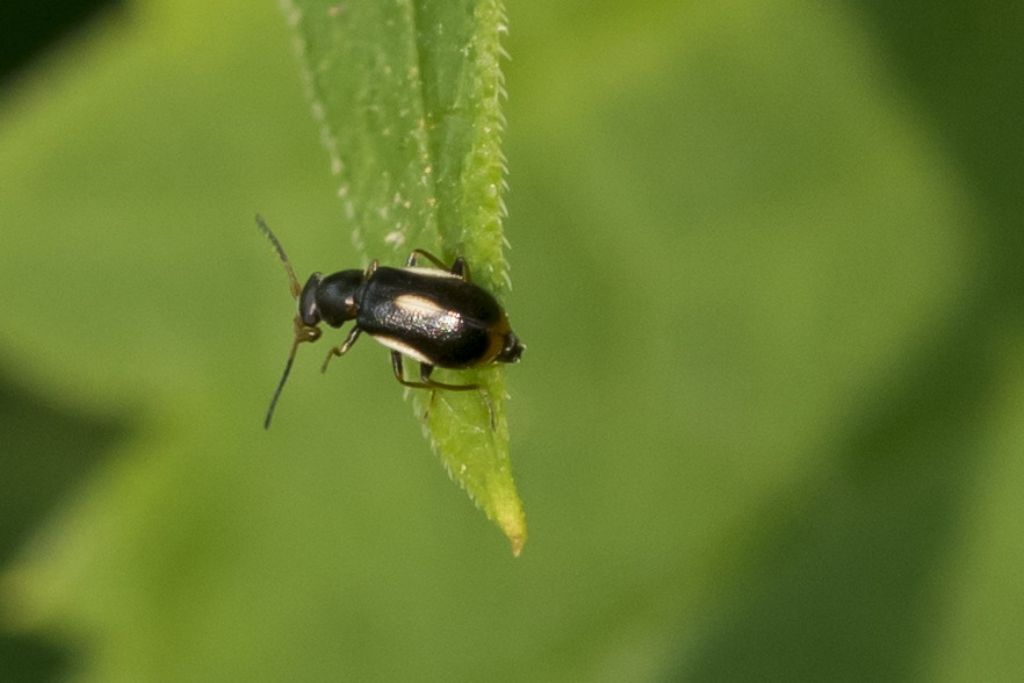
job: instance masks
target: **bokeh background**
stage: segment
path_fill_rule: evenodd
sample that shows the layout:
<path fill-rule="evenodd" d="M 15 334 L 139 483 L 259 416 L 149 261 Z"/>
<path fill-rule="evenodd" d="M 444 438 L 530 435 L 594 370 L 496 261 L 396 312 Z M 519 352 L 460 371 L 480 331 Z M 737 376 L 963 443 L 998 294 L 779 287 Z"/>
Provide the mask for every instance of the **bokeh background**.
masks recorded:
<path fill-rule="evenodd" d="M 257 210 L 277 229 L 300 272 L 337 269 L 357 262 L 301 87 L 288 31 L 274 3 L 236 0 L 4 3 L 0 42 L 0 677 L 4 681 L 455 680 L 646 681 L 849 680 L 1012 681 L 1024 670 L 1019 631 L 1024 619 L 1024 310 L 1024 6 L 992 0 L 816 2 L 511 1 L 508 74 L 509 236 L 514 287 L 508 306 L 529 353 L 510 373 L 513 462 L 532 534 L 520 559 L 439 468 L 391 377 L 385 352 L 366 342 L 321 378 L 319 352 L 302 355 L 269 434 L 259 426 L 290 341 L 291 306 L 280 268 L 252 224 Z"/>

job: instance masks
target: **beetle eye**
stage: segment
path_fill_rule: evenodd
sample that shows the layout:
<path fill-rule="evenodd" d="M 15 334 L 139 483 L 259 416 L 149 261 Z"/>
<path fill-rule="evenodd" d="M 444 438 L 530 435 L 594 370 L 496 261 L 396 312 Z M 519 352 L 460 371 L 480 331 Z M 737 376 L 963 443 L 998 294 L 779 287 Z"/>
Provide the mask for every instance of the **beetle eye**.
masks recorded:
<path fill-rule="evenodd" d="M 299 300 L 299 314 L 304 324 L 308 326 L 315 326 L 320 322 L 321 316 L 317 306 L 316 297 L 317 290 L 322 280 L 320 273 L 313 273 L 307 281 L 301 293 Z"/>

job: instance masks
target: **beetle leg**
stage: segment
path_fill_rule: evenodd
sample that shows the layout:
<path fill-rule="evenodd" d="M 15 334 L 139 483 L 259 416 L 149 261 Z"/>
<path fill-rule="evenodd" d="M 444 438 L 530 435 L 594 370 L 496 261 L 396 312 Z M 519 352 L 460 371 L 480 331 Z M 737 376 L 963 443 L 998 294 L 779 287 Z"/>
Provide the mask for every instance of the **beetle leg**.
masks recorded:
<path fill-rule="evenodd" d="M 465 391 L 474 390 L 479 391 L 487 406 L 490 417 L 490 422 L 492 431 L 496 430 L 496 419 L 492 403 L 489 396 L 485 390 L 477 384 L 453 385 L 435 381 L 429 378 L 435 366 L 425 363 L 420 363 L 420 382 L 405 380 L 402 356 L 398 351 L 392 351 L 391 354 L 393 370 L 397 380 L 404 386 L 414 388 L 431 389 L 431 397 L 426 411 L 423 416 L 423 420 L 427 419 L 432 409 L 437 390 Z"/>
<path fill-rule="evenodd" d="M 444 270 L 448 270 L 447 266 L 444 265 L 442 261 L 429 252 L 421 249 L 414 249 L 409 256 L 406 263 L 406 267 L 415 267 L 417 264 L 418 257 L 422 256 L 433 263 L 437 268 Z"/>
<path fill-rule="evenodd" d="M 417 263 L 418 257 L 422 256 L 433 263 L 437 267 L 442 270 L 445 270 L 465 281 L 469 281 L 469 270 L 465 260 L 463 257 L 456 258 L 451 267 L 446 266 L 441 260 L 429 252 L 421 249 L 414 249 L 410 254 L 406 263 L 406 267 L 415 267 Z"/>
<path fill-rule="evenodd" d="M 421 369 L 420 373 L 421 381 L 417 382 L 405 379 L 402 359 L 402 355 L 397 351 L 392 351 L 391 355 L 393 368 L 395 376 L 398 382 L 405 386 L 413 388 L 432 389 L 438 389 L 458 391 L 479 390 L 480 388 L 478 384 L 454 385 L 438 382 L 430 379 L 430 375 L 435 366 L 425 363 L 421 363 Z"/>
<path fill-rule="evenodd" d="M 418 388 L 422 386 L 417 383 L 405 380 L 401 353 L 392 350 L 391 355 L 392 365 L 395 376 L 398 382 L 404 386 L 408 386 Z"/>
<path fill-rule="evenodd" d="M 425 363 L 420 363 L 420 373 L 421 381 L 424 386 L 436 389 L 452 390 L 456 391 L 475 390 L 481 389 L 478 384 L 454 385 L 438 382 L 429 378 L 435 366 Z"/>
<path fill-rule="evenodd" d="M 379 266 L 379 262 L 377 259 L 373 259 L 367 268 L 364 273 L 364 277 L 368 279 L 375 272 Z"/>
<path fill-rule="evenodd" d="M 402 385 L 413 388 L 431 389 L 431 398 L 423 418 L 427 419 L 432 408 L 437 390 L 462 391 L 469 391 L 474 390 L 480 392 L 487 406 L 490 417 L 490 423 L 492 431 L 496 430 L 496 420 L 492 403 L 489 396 L 485 390 L 477 384 L 455 385 L 438 382 L 429 378 L 435 366 L 425 363 L 420 363 L 420 382 L 416 382 L 405 379 L 401 353 L 394 350 L 391 354 L 394 372 L 397 379 Z"/>
<path fill-rule="evenodd" d="M 468 264 L 463 257 L 457 257 L 450 270 L 450 272 L 465 281 L 469 282 L 471 278 Z"/>
<path fill-rule="evenodd" d="M 404 386 L 412 388 L 432 388 L 429 384 L 407 380 L 404 378 L 404 369 L 402 355 L 397 351 L 392 351 L 391 355 L 393 370 L 397 381 Z"/>
<path fill-rule="evenodd" d="M 358 326 L 354 326 L 350 331 L 344 342 L 340 345 L 330 349 L 322 365 L 321 372 L 326 372 L 327 367 L 331 359 L 336 356 L 341 356 L 349 350 L 358 338 L 362 330 Z"/>
<path fill-rule="evenodd" d="M 429 378 L 435 366 L 425 363 L 421 363 L 420 369 L 421 381 L 432 389 L 431 397 L 425 418 L 432 408 L 437 389 L 459 391 L 478 390 L 487 407 L 492 431 L 496 431 L 496 419 L 492 403 L 489 394 L 479 384 L 459 385 L 452 385 L 435 381 Z"/>

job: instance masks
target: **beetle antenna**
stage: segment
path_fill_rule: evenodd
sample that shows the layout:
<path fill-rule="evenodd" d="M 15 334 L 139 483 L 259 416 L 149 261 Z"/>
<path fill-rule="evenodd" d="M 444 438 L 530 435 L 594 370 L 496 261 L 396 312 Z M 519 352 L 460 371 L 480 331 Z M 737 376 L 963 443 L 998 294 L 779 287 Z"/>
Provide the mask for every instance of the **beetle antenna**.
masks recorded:
<path fill-rule="evenodd" d="M 274 392 L 265 417 L 264 424 L 264 429 L 269 429 L 275 408 L 282 391 L 284 385 L 290 373 L 294 360 L 297 348 L 302 339 L 296 337 L 291 348 L 283 374 Z"/>
<path fill-rule="evenodd" d="M 264 420 L 264 428 L 268 430 L 278 400 L 284 385 L 290 373 L 299 344 L 306 342 L 315 342 L 321 337 L 321 330 L 317 327 L 304 324 L 299 316 L 294 318 L 295 336 L 282 376 L 274 392 Z"/>
<path fill-rule="evenodd" d="M 290 373 L 299 343 L 316 341 L 320 336 L 320 329 L 316 326 L 304 324 L 300 316 L 296 316 L 294 321 L 295 337 L 281 378 L 274 392 L 264 420 L 264 428 L 269 429 L 275 408 L 285 383 Z M 258 213 L 255 218 L 258 227 L 271 243 L 284 267 L 289 280 L 290 288 L 293 298 L 298 299 L 302 290 L 293 268 L 279 240 L 263 219 Z"/>
<path fill-rule="evenodd" d="M 261 215 L 257 214 L 255 218 L 258 227 L 263 234 L 268 238 L 278 255 L 285 269 L 290 282 L 290 287 L 293 297 L 297 299 L 300 294 L 302 289 L 291 264 L 279 240 L 266 223 Z"/>

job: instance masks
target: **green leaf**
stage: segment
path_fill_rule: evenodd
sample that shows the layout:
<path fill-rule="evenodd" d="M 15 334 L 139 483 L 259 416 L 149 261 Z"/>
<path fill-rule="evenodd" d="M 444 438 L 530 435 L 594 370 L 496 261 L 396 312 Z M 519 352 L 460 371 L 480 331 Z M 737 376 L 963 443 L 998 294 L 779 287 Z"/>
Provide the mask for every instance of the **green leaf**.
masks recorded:
<path fill-rule="evenodd" d="M 503 81 L 499 63 L 503 50 L 499 41 L 506 29 L 503 7 L 498 0 L 366 2 L 335 3 L 324 0 L 283 0 L 286 15 L 295 32 L 304 76 L 342 204 L 342 229 L 352 231 L 354 244 L 366 262 L 375 258 L 387 263 L 401 263 L 413 247 L 440 253 L 447 263 L 462 255 L 468 260 L 473 280 L 501 298 L 510 288 L 502 230 L 504 161 L 501 150 Z M 409 392 L 427 438 L 452 477 L 507 535 L 517 556 L 526 538 L 525 519 L 509 466 L 504 368 L 491 367 L 456 373 L 437 371 L 441 381 L 481 384 L 481 392 Z"/>

